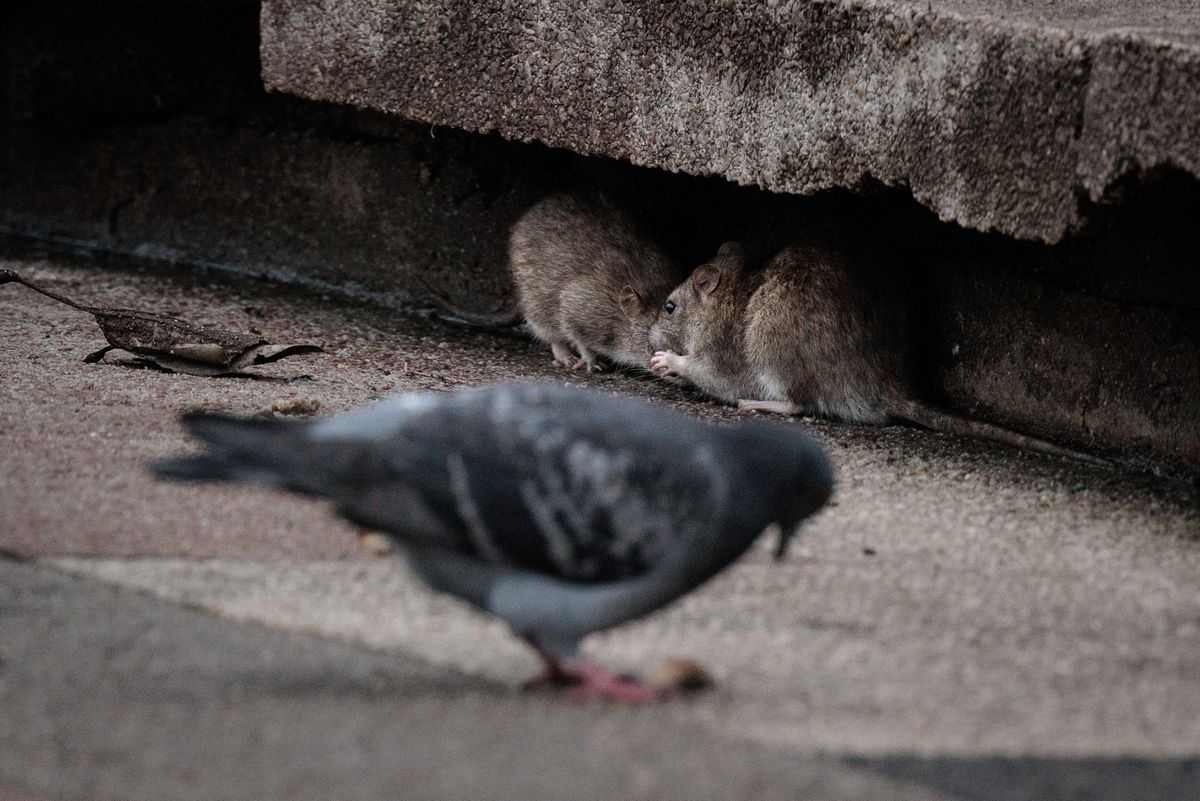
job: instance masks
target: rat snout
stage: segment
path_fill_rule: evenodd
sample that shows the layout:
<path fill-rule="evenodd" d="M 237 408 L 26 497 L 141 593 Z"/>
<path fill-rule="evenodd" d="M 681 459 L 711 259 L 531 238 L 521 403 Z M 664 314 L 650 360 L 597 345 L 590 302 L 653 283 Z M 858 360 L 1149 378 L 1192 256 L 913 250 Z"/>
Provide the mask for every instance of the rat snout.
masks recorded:
<path fill-rule="evenodd" d="M 651 353 L 665 349 L 665 339 L 658 325 L 652 325 L 649 330 L 648 334 L 649 350 Z"/>

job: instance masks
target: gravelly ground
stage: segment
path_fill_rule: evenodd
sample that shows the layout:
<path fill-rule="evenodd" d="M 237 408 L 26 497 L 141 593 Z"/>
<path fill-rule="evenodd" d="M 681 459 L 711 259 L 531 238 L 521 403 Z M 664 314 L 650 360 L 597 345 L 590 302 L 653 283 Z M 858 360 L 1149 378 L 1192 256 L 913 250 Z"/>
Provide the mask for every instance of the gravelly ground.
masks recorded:
<path fill-rule="evenodd" d="M 0 605 L 0 694 L 22 699 L 20 724 L 0 722 L 0 787 L 26 788 L 38 797 L 111 797 L 124 785 L 152 797 L 283 797 L 300 785 L 335 794 L 357 765 L 364 797 L 384 797 L 421 762 L 496 738 L 505 719 L 541 726 L 538 749 L 500 749 L 480 761 L 495 770 L 499 753 L 517 770 L 556 758 L 555 780 L 497 785 L 535 797 L 572 796 L 604 776 L 643 777 L 619 786 L 635 797 L 684 797 L 701 786 L 730 797 L 772 797 L 782 788 L 814 798 L 1125 798 L 1134 785 L 1145 798 L 1171 798 L 1197 787 L 1200 699 L 1200 517 L 1194 486 L 1111 469 L 1095 468 L 914 430 L 815 424 L 839 470 L 836 503 L 811 522 L 788 563 L 773 566 L 761 549 L 690 599 L 642 623 L 596 638 L 589 648 L 614 664 L 645 670 L 672 653 L 697 657 L 718 675 L 718 689 L 683 706 L 631 716 L 598 707 L 559 714 L 553 702 L 512 691 L 531 663 L 501 629 L 415 586 L 390 560 L 368 556 L 353 533 L 313 502 L 251 490 L 157 484 L 140 469 L 144 460 L 186 447 L 172 418 L 186 407 L 259 413 L 281 399 L 317 399 L 325 414 L 401 389 L 446 389 L 497 380 L 571 380 L 668 403 L 705 417 L 732 418 L 732 412 L 664 385 L 627 375 L 565 375 L 533 344 L 253 282 L 53 261 L 9 259 L 5 265 L 91 303 L 157 308 L 199 321 L 259 328 L 275 341 L 316 341 L 330 353 L 279 362 L 262 373 L 312 378 L 291 382 L 194 378 L 111 364 L 83 365 L 82 356 L 103 344 L 91 318 L 13 285 L 0 287 L 0 548 L 42 560 L 34 574 L 11 572 Z M 117 685 L 96 684 L 80 726 L 70 721 L 80 663 L 155 688 L 192 659 L 194 627 L 226 662 L 183 681 L 180 707 L 138 706 L 109 753 L 100 722 L 131 699 Z M 189 790 L 170 775 L 188 759 L 157 744 L 184 731 L 191 714 L 199 754 L 228 754 L 213 738 L 233 727 L 248 731 L 238 773 L 197 778 Z M 377 659 L 395 658 L 394 690 L 366 701 L 340 684 L 338 664 Z M 255 642 L 324 642 L 339 655 L 305 668 L 304 647 L 276 663 L 246 667 Z M 415 784 L 442 798 L 488 787 L 486 773 L 431 771 Z M 605 745 L 604 759 L 638 763 L 641 772 L 610 774 L 571 740 L 601 729 L 619 745 Z M 206 615 L 125 593 L 110 598 L 96 578 L 202 609 Z M 123 630 L 128 615 L 154 622 L 152 642 Z M 684 742 L 697 742 L 685 772 L 664 767 Z M 328 746 L 305 725 L 350 732 Z M 88 630 L 89 648 L 72 651 L 71 626 Z M 108 616 L 75 619 L 102 596 Z M 50 742 L 59 744 L 49 764 L 28 761 Z M 229 702 L 229 683 L 254 697 L 249 705 Z M 754 769 L 740 771 L 718 753 L 735 753 Z M 262 680 L 249 689 L 236 678 L 249 670 Z M 280 775 L 250 779 L 269 760 Z M 410 713 L 414 728 L 398 730 L 394 721 Z"/>

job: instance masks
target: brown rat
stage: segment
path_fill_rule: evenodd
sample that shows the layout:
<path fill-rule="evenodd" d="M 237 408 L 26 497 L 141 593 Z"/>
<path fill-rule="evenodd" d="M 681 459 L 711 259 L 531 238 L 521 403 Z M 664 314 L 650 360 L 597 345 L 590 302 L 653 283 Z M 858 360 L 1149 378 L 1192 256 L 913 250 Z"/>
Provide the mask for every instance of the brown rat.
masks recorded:
<path fill-rule="evenodd" d="M 537 338 L 550 345 L 556 362 L 568 368 L 598 370 L 600 356 L 621 365 L 645 368 L 649 356 L 648 329 L 668 293 L 682 276 L 673 262 L 640 228 L 629 213 L 606 202 L 573 195 L 550 195 L 527 210 L 512 228 L 509 243 L 509 263 L 517 298 L 517 310 L 491 313 L 465 310 L 425 287 L 443 309 L 474 326 L 495 329 L 515 326 L 524 320 Z"/>
<path fill-rule="evenodd" d="M 712 259 L 671 292 L 650 331 L 651 369 L 660 376 L 684 378 L 715 397 L 738 405 L 740 410 L 823 416 L 847 421 L 878 424 L 899 420 L 946 433 L 980 437 L 1023 448 L 1107 465 L 1103 460 L 996 426 L 947 413 L 916 400 L 911 378 L 910 334 L 905 303 L 897 302 L 900 292 L 883 271 L 868 275 L 851 268 L 852 252 L 832 241 L 814 241 L 785 248 L 755 274 L 746 269 L 742 247 L 727 242 Z"/>
<path fill-rule="evenodd" d="M 679 272 L 664 252 L 641 230 L 627 211 L 599 201 L 563 194 L 549 196 L 530 208 L 513 227 L 509 243 L 510 266 L 520 309 L 536 337 L 550 345 L 555 361 L 563 367 L 597 369 L 600 355 L 617 364 L 644 368 L 649 357 L 648 330 L 666 297 L 679 278 Z"/>

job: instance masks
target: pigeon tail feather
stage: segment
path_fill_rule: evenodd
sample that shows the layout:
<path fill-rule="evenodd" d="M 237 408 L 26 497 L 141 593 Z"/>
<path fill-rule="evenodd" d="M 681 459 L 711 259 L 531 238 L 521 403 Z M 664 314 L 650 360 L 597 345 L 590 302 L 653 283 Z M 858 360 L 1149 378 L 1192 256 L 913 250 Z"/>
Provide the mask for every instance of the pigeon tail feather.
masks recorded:
<path fill-rule="evenodd" d="M 263 484 L 286 487 L 301 492 L 307 491 L 294 481 L 295 466 L 302 463 L 305 455 L 304 437 L 295 435 L 304 430 L 308 424 L 292 421 L 239 419 L 208 413 L 187 413 L 181 417 L 181 422 L 188 431 L 208 446 L 208 452 L 199 455 L 158 461 L 151 465 L 152 472 L 161 477 L 187 481 L 216 481 Z"/>
<path fill-rule="evenodd" d="M 195 456 L 161 460 L 151 464 L 150 469 L 157 477 L 182 481 L 202 481 L 265 484 L 275 486 L 280 485 L 279 476 L 267 470 L 247 466 L 226 458 L 210 455 Z"/>
<path fill-rule="evenodd" d="M 187 412 L 180 416 L 180 422 L 191 434 L 205 443 L 227 449 L 246 450 L 261 446 L 265 440 L 274 439 L 284 430 L 293 428 L 299 424 L 294 421 L 245 419 L 204 412 Z"/>

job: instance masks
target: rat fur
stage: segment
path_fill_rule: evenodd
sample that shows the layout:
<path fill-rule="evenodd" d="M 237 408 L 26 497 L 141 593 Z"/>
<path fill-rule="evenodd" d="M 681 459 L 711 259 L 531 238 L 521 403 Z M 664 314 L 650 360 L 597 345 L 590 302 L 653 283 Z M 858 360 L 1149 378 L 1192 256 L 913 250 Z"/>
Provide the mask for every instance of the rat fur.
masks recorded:
<path fill-rule="evenodd" d="M 815 415 L 859 423 L 882 424 L 898 420 L 950 434 L 980 437 L 1027 449 L 1104 465 L 1104 460 L 993 425 L 954 415 L 916 400 L 912 377 L 909 322 L 899 289 L 884 271 L 868 272 L 851 268 L 851 252 L 831 241 L 813 241 L 785 248 L 755 274 L 746 269 L 743 249 L 736 243 L 723 244 L 716 255 L 671 292 L 650 330 L 651 368 L 658 376 L 686 379 L 704 391 L 745 411 Z"/>
<path fill-rule="evenodd" d="M 666 254 L 640 229 L 629 212 L 606 203 L 571 195 L 551 195 L 530 208 L 513 227 L 509 243 L 510 266 L 519 307 L 533 334 L 551 347 L 555 362 L 564 367 L 592 371 L 600 368 L 599 356 L 620 365 L 645 368 L 649 357 L 648 330 L 666 297 L 681 275 Z"/>

